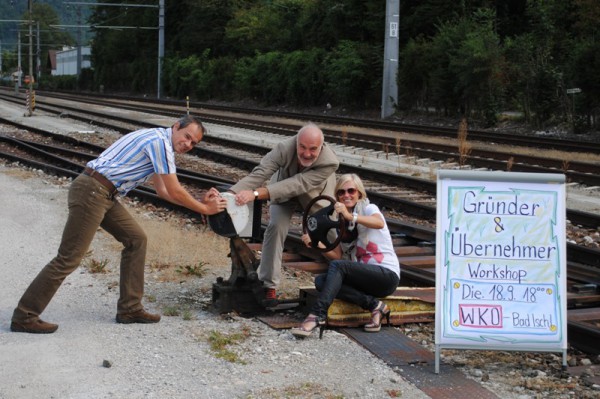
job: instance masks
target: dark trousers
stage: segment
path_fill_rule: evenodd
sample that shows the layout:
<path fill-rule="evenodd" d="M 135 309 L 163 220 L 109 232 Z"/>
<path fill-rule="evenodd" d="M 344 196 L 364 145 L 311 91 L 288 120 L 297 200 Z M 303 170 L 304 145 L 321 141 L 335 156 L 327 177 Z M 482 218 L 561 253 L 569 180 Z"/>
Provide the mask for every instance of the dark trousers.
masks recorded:
<path fill-rule="evenodd" d="M 315 285 L 320 294 L 318 299 L 310 312 L 322 319 L 326 318 L 328 309 L 335 298 L 340 299 L 357 305 L 370 311 L 378 305 L 378 298 L 392 294 L 398 286 L 399 278 L 393 271 L 376 265 L 340 260 L 330 262 L 327 274 L 318 275 L 315 280 Z"/>
<path fill-rule="evenodd" d="M 86 175 L 80 175 L 72 182 L 68 196 L 68 218 L 63 233 L 57 256 L 42 269 L 26 290 L 13 313 L 12 321 L 25 323 L 35 321 L 45 309 L 65 278 L 79 266 L 91 243 L 99 226 L 100 226 L 124 245 L 121 255 L 120 274 L 120 295 L 117 306 L 117 313 L 135 312 L 143 308 L 141 303 L 144 287 L 144 270 L 147 240 L 145 233 L 129 213 L 118 201 L 114 200 L 106 188 L 96 180 Z"/>

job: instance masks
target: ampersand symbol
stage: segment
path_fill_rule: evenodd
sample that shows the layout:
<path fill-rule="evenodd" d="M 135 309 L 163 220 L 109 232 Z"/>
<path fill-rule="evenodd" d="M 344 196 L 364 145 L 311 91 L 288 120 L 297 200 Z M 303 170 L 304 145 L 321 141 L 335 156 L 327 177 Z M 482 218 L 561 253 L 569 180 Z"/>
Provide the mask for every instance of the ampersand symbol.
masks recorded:
<path fill-rule="evenodd" d="M 501 218 L 499 217 L 495 217 L 494 220 L 495 224 L 496 222 L 495 231 L 499 233 L 500 232 L 504 230 L 504 228 L 502 224 L 500 224 L 501 220 Z"/>

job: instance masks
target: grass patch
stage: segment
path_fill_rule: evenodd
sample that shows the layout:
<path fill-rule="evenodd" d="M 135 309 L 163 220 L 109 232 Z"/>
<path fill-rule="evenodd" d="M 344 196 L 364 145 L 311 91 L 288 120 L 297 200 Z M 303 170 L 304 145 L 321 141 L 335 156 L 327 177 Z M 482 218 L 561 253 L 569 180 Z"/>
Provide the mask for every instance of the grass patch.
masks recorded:
<path fill-rule="evenodd" d="M 166 316 L 178 316 L 180 315 L 180 311 L 177 307 L 173 306 L 165 306 L 163 309 L 163 314 Z"/>
<path fill-rule="evenodd" d="M 267 388 L 262 390 L 259 394 L 259 396 L 248 396 L 247 399 L 257 399 L 259 398 L 264 399 L 285 398 L 290 399 L 311 398 L 334 399 L 344 399 L 344 395 L 331 392 L 331 390 L 324 386 L 317 383 L 306 382 L 295 385 L 282 387 L 283 388 Z"/>
<path fill-rule="evenodd" d="M 145 294 L 146 301 L 147 301 L 151 303 L 155 303 L 157 299 L 156 300 L 156 296 L 147 294 L 146 296 Z"/>
<path fill-rule="evenodd" d="M 205 262 L 200 261 L 197 265 L 192 265 L 178 266 L 175 271 L 180 274 L 184 275 L 189 276 L 203 277 L 206 273 L 206 266 L 207 266 Z"/>
<path fill-rule="evenodd" d="M 188 321 L 193 319 L 194 318 L 192 310 L 188 309 L 189 308 L 181 309 L 180 307 L 176 306 L 164 306 L 162 309 L 162 314 L 169 317 L 174 317 L 181 316 L 183 320 L 184 320 Z"/>
<path fill-rule="evenodd" d="M 193 319 L 193 314 L 191 310 L 187 309 L 182 311 L 182 316 L 183 320 L 184 320 L 188 321 Z"/>
<path fill-rule="evenodd" d="M 108 271 L 107 267 L 109 263 L 109 259 L 103 259 L 99 261 L 93 258 L 90 258 L 86 260 L 85 266 L 88 270 L 89 272 L 94 274 L 101 273 L 107 273 Z"/>
<path fill-rule="evenodd" d="M 218 359 L 220 358 L 232 363 L 247 364 L 247 362 L 241 359 L 237 353 L 229 349 L 229 347 L 247 339 L 249 335 L 249 331 L 245 328 L 242 333 L 224 334 L 216 330 L 211 331 L 208 337 L 208 342 L 212 351 Z"/>
<path fill-rule="evenodd" d="M 197 226 L 183 225 L 175 218 L 167 220 L 160 219 L 156 221 L 153 216 L 135 212 L 136 220 L 144 230 L 148 238 L 148 244 L 146 260 L 149 273 L 153 274 L 153 278 L 159 282 L 179 282 L 193 276 L 198 277 L 205 277 L 214 270 L 221 270 L 223 265 L 229 265 L 232 259 L 228 258 L 229 248 L 229 240 L 216 234 L 209 230 L 203 230 Z"/>

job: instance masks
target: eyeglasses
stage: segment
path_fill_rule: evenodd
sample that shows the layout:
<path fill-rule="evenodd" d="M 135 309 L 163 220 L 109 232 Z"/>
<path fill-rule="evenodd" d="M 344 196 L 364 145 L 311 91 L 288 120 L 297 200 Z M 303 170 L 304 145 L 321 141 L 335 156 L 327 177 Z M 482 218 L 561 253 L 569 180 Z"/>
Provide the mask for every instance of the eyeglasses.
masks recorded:
<path fill-rule="evenodd" d="M 353 195 L 357 193 L 357 189 L 355 188 L 348 188 L 347 190 L 345 189 L 339 189 L 336 193 L 338 197 L 343 196 L 346 194 L 346 191 L 349 195 Z"/>

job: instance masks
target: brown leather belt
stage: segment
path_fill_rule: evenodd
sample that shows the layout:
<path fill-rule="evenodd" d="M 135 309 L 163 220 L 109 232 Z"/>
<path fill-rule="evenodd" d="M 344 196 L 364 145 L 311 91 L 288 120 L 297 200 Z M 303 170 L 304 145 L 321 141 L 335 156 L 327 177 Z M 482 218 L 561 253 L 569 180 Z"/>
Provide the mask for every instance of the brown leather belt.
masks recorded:
<path fill-rule="evenodd" d="M 96 180 L 105 187 L 106 187 L 109 192 L 110 196 L 113 197 L 117 194 L 117 191 L 113 183 L 105 177 L 100 173 L 93 169 L 86 166 L 83 172 L 83 173 L 95 179 Z"/>

